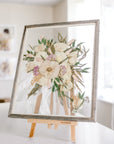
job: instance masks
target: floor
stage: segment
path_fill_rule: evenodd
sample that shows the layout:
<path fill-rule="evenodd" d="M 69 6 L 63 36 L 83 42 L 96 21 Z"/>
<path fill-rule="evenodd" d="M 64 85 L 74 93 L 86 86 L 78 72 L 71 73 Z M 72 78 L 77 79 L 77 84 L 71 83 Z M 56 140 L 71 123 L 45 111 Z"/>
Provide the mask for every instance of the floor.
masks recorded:
<path fill-rule="evenodd" d="M 9 104 L 0 105 L 0 144 L 72 144 L 70 137 L 70 127 L 68 126 L 59 126 L 57 130 L 54 130 L 53 125 L 51 129 L 48 129 L 46 124 L 38 124 L 36 128 L 35 134 L 33 138 L 28 138 L 29 133 L 31 124 L 27 123 L 27 120 L 21 119 L 12 119 L 7 117 L 8 110 L 9 106 Z M 76 128 L 76 144 L 114 144 L 114 131 L 101 125 L 97 123 L 86 123 L 80 122 Z"/>

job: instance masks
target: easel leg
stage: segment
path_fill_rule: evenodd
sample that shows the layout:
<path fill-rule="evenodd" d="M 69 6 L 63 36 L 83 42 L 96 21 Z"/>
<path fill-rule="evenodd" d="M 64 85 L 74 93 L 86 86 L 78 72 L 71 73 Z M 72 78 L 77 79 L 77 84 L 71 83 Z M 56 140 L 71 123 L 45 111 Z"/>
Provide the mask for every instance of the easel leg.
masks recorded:
<path fill-rule="evenodd" d="M 58 125 L 56 123 L 54 129 L 56 130 L 58 127 Z"/>
<path fill-rule="evenodd" d="M 71 125 L 71 141 L 74 142 L 75 142 L 75 125 Z"/>
<path fill-rule="evenodd" d="M 50 102 L 50 114 L 53 114 L 53 93 L 51 93 Z M 48 124 L 48 128 L 50 129 L 51 128 L 51 124 Z"/>
<path fill-rule="evenodd" d="M 63 103 L 65 114 L 68 115 L 69 114 L 68 111 L 68 107 L 66 97 L 63 97 Z"/>
<path fill-rule="evenodd" d="M 32 123 L 30 132 L 29 136 L 30 138 L 34 136 L 35 129 L 36 125 L 36 123 Z"/>
<path fill-rule="evenodd" d="M 37 99 L 35 108 L 34 113 L 38 113 L 39 111 L 41 101 L 42 97 L 42 94 L 40 94 Z M 37 123 L 32 123 L 30 132 L 29 137 L 33 137 L 34 135 L 36 124 Z"/>
<path fill-rule="evenodd" d="M 51 97 L 50 102 L 50 113 L 53 114 L 53 93 L 51 93 L 51 95 L 50 99 Z"/>

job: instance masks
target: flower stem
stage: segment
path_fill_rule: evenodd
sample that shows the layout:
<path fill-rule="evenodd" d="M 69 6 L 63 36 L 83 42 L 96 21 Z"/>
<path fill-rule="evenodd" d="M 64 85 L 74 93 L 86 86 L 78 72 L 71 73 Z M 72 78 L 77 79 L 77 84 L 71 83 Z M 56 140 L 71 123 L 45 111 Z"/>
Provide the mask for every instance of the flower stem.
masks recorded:
<path fill-rule="evenodd" d="M 69 58 L 67 56 L 65 59 L 58 63 L 61 64 L 66 60 Z"/>

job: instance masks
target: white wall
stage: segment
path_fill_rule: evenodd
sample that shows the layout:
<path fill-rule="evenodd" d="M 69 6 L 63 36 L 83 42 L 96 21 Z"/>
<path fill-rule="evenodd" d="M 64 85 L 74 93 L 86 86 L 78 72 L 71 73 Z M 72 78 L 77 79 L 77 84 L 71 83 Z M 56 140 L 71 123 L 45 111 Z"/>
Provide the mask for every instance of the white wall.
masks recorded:
<path fill-rule="evenodd" d="M 114 104 L 112 103 L 107 102 L 102 100 L 98 100 L 97 103 L 97 122 L 110 128 L 114 129 L 113 125 L 114 127 L 114 116 L 113 118 L 114 113 L 113 115 L 114 111 L 113 113 L 114 107 L 113 108 Z"/>
<path fill-rule="evenodd" d="M 62 1 L 53 7 L 53 18 L 54 22 L 62 22 L 67 21 L 67 16 L 68 15 L 67 11 L 68 13 L 67 8 L 68 8 L 67 4 L 67 0 L 64 0 Z"/>
<path fill-rule="evenodd" d="M 51 22 L 53 21 L 53 17 L 52 14 L 53 16 L 52 9 L 53 11 L 52 7 L 46 6 L 31 5 L 17 4 L 7 4 L 4 3 L 0 4 L 0 24 L 4 24 L 13 25 L 15 26 L 15 31 L 16 43 L 15 47 L 16 45 L 16 50 L 18 51 L 20 46 L 21 36 L 22 38 L 23 26 L 26 25 L 33 24 L 44 23 L 44 22 L 46 23 Z"/>
<path fill-rule="evenodd" d="M 18 56 L 18 54 L 20 46 L 22 36 L 24 25 L 35 24 L 42 23 L 46 23 L 53 22 L 53 8 L 50 6 L 44 6 L 32 5 L 16 4 L 0 3 L 0 25 L 10 25 L 15 27 L 15 51 L 13 55 L 16 57 Z M 9 97 L 10 97 L 11 94 L 13 81 L 12 80 L 4 81 L 5 80 L 0 80 L 0 98 Z M 0 56 L 1 58 L 1 54 Z"/>
<path fill-rule="evenodd" d="M 68 20 L 74 21 L 75 20 L 87 20 L 94 19 L 98 19 L 100 15 L 101 9 L 100 10 L 101 5 L 101 1 L 99 0 L 67 0 L 68 2 Z"/>

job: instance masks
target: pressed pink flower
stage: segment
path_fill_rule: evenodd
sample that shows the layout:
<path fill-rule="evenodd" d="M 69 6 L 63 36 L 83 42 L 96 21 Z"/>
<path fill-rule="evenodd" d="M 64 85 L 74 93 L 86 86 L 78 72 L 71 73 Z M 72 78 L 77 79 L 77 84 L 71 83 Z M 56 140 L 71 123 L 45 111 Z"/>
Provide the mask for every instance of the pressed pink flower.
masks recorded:
<path fill-rule="evenodd" d="M 31 54 L 27 54 L 26 57 L 35 57 Z"/>
<path fill-rule="evenodd" d="M 48 56 L 47 60 L 55 60 L 56 59 L 55 55 L 52 54 Z"/>
<path fill-rule="evenodd" d="M 35 68 L 34 66 L 33 73 L 36 77 L 39 73 L 38 69 L 39 71 L 39 67 L 37 65 Z"/>
<path fill-rule="evenodd" d="M 41 62 L 43 62 L 42 58 L 38 57 L 36 57 L 36 61 Z"/>
<path fill-rule="evenodd" d="M 60 66 L 61 72 L 60 70 L 61 75 L 64 75 L 67 71 L 66 67 L 63 65 Z"/>

